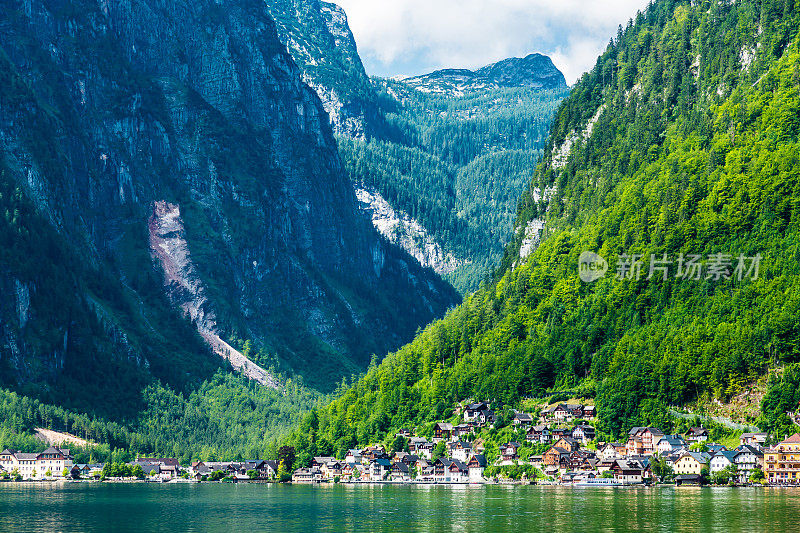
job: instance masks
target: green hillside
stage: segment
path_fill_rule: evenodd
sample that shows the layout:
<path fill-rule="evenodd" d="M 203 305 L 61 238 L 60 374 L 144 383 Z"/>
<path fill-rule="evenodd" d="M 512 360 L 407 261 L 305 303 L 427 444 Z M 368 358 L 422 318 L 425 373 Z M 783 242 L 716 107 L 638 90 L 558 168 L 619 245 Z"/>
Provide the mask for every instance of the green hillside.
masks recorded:
<path fill-rule="evenodd" d="M 664 0 L 655 3 L 620 30 L 591 71 L 583 76 L 559 110 L 542 160 L 519 207 L 516 239 L 507 249 L 498 278 L 373 369 L 340 398 L 307 418 L 294 440 L 301 451 L 311 454 L 333 453 L 383 437 L 393 429 L 449 417 L 455 402 L 474 397 L 518 406 L 522 398 L 568 390 L 596 398 L 602 435 L 621 436 L 631 425 L 670 425 L 668 408 L 704 398 L 725 400 L 772 374 L 758 425 L 786 434 L 790 423 L 784 411 L 797 409 L 800 368 L 800 265 L 800 150 L 800 39 L 797 34 L 800 6 L 793 0 L 725 2 Z M 554 187 L 542 243 L 525 261 L 519 255 L 523 229 L 541 211 L 531 192 L 536 188 Z M 578 277 L 578 258 L 583 250 L 597 252 L 611 263 L 608 275 L 593 284 L 583 283 Z M 641 255 L 644 275 L 639 279 L 616 279 L 621 254 Z M 701 255 L 704 269 L 699 280 L 677 277 L 679 256 Z M 739 256 L 762 256 L 759 275 L 736 271 Z M 651 256 L 661 260 L 665 253 L 673 262 L 666 280 L 658 269 L 648 281 Z M 731 255 L 731 265 L 714 275 L 713 254 Z"/>

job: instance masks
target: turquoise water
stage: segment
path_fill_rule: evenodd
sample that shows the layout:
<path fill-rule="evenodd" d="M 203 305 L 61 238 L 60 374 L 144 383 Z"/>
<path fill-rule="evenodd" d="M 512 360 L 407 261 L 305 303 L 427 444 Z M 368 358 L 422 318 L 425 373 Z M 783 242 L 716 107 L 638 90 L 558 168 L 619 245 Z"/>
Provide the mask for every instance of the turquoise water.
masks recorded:
<path fill-rule="evenodd" d="M 315 531 L 621 531 L 743 531 L 800 532 L 800 489 L 661 488 L 584 488 L 521 486 L 399 486 L 395 485 L 321 486 L 226 484 L 174 485 L 140 484 L 79 484 L 41 485 L 0 483 L 0 530 L 33 532 L 250 531 L 310 532 Z"/>

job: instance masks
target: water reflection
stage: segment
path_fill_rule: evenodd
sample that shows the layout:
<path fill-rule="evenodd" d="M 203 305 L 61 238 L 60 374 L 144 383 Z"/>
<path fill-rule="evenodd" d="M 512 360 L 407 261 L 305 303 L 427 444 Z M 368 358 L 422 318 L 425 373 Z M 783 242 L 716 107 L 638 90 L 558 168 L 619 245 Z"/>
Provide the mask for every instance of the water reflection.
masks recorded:
<path fill-rule="evenodd" d="M 529 486 L 355 485 L 299 486 L 256 484 L 156 485 L 93 484 L 33 485 L 0 483 L 0 530 L 40 532 L 61 531 L 225 531 L 269 530 L 294 532 L 321 531 L 561 531 L 693 531 L 712 532 L 754 530 L 797 531 L 800 508 L 800 489 L 658 488 L 582 488 Z"/>

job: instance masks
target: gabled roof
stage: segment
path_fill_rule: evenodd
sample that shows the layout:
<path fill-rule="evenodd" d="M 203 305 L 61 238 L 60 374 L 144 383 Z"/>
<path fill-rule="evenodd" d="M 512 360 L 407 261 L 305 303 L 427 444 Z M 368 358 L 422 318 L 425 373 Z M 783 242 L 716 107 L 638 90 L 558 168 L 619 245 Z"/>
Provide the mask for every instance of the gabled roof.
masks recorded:
<path fill-rule="evenodd" d="M 449 469 L 452 470 L 456 468 L 463 471 L 468 470 L 468 468 L 463 462 L 453 459 L 455 460 L 451 460 L 450 464 L 448 466 Z"/>
<path fill-rule="evenodd" d="M 739 452 L 726 450 L 722 450 L 715 453 L 711 460 L 717 457 L 723 457 L 731 463 L 735 463 L 735 459 Z"/>
<path fill-rule="evenodd" d="M 743 454 L 746 453 L 751 453 L 757 456 L 763 456 L 763 452 L 753 446 L 749 445 L 742 445 L 738 447 L 735 450 Z"/>
<path fill-rule="evenodd" d="M 534 419 L 533 418 L 530 414 L 522 412 L 519 412 L 515 414 L 514 418 L 521 421 L 531 421 Z"/>
<path fill-rule="evenodd" d="M 701 435 L 708 434 L 708 430 L 706 428 L 700 427 L 691 427 L 688 432 L 687 430 L 687 435 L 699 436 Z"/>
<path fill-rule="evenodd" d="M 392 465 L 392 469 L 395 470 L 395 469 L 401 472 L 406 473 L 409 471 L 408 465 L 402 462 L 397 462 Z"/>
<path fill-rule="evenodd" d="M 691 457 L 699 463 L 704 463 L 708 462 L 710 458 L 709 454 L 705 452 L 700 452 L 686 451 L 681 454 L 681 457 L 687 456 Z"/>
<path fill-rule="evenodd" d="M 476 454 L 471 456 L 468 462 L 468 464 L 473 462 L 473 461 L 477 462 L 480 467 L 485 467 L 487 463 L 486 460 L 485 455 L 481 454 Z"/>
<path fill-rule="evenodd" d="M 37 453 L 27 453 L 17 452 L 14 457 L 18 460 L 23 460 L 30 461 L 35 460 L 37 459 L 39 454 Z"/>
<path fill-rule="evenodd" d="M 452 431 L 453 427 L 453 423 L 437 422 L 434 427 L 438 427 L 439 429 L 448 431 Z"/>

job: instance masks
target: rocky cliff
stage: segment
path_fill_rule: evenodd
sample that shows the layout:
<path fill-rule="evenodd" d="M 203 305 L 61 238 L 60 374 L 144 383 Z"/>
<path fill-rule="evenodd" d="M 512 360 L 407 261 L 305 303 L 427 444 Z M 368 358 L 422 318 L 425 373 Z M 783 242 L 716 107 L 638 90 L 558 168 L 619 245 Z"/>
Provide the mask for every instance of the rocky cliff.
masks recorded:
<path fill-rule="evenodd" d="M 381 121 L 377 108 L 376 97 L 357 51 L 356 43 L 348 24 L 347 17 L 343 9 L 335 4 L 314 0 L 266 0 L 266 4 L 277 25 L 279 36 L 303 73 L 303 78 L 317 93 L 330 117 L 332 128 L 336 134 L 362 139 L 374 135 Z"/>
<path fill-rule="evenodd" d="M 85 370 L 107 373 L 113 367 L 145 369 L 158 377 L 191 376 L 208 367 L 208 347 L 272 383 L 260 365 L 240 359 L 224 339 L 250 339 L 271 356 L 264 363 L 305 376 L 307 382 L 322 388 L 365 365 L 372 353 L 381 354 L 397 346 L 458 299 L 450 287 L 380 237 L 358 207 L 353 188 L 342 172 L 327 113 L 277 36 L 275 25 L 261 1 L 74 0 L 70 2 L 8 1 L 0 12 L 0 149 L 3 183 L 9 192 L 0 196 L 10 226 L 41 233 L 49 245 L 4 251 L 0 281 L 18 296 L 14 305 L 0 307 L 3 334 L 0 365 L 11 370 L 2 381 L 41 382 L 57 389 L 65 377 L 96 387 L 98 378 Z"/>

